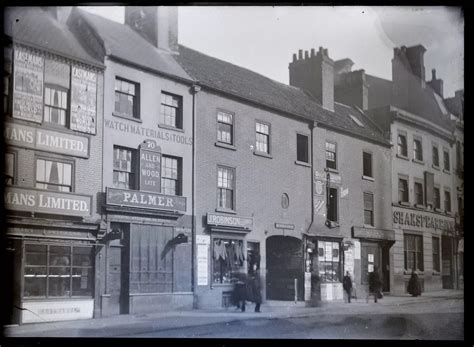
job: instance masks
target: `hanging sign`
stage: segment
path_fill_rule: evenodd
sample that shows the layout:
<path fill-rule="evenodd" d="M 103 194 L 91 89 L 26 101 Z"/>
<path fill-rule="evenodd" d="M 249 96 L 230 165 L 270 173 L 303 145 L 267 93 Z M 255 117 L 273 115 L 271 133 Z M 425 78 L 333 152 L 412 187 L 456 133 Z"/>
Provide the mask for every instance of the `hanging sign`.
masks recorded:
<path fill-rule="evenodd" d="M 70 129 L 91 134 L 96 134 L 96 111 L 97 97 L 96 93 L 97 75 L 95 72 L 90 71 L 74 66 L 72 67 L 71 90 L 71 112 Z"/>
<path fill-rule="evenodd" d="M 161 159 L 162 161 L 161 149 L 154 140 L 145 140 L 139 147 L 140 166 L 139 181 L 140 190 L 145 191 L 159 193 L 161 192 Z M 177 167 L 176 170 L 177 173 Z"/>
<path fill-rule="evenodd" d="M 21 48 L 15 48 L 14 53 L 14 75 L 13 98 L 13 105 L 12 116 L 15 118 L 41 123 L 43 115 L 43 87 L 44 65 L 44 59 L 43 57 Z"/>

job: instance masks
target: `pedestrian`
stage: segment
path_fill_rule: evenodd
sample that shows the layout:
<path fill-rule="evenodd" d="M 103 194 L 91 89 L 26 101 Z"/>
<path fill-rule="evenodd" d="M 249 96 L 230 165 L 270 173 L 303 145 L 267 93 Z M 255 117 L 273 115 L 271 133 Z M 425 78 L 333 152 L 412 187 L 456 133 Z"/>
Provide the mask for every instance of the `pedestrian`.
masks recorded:
<path fill-rule="evenodd" d="M 351 279 L 349 271 L 346 271 L 346 275 L 343 278 L 343 287 L 347 294 L 348 299 L 348 303 L 351 303 L 352 287 L 352 279 Z"/>
<path fill-rule="evenodd" d="M 236 273 L 235 275 L 234 273 L 235 282 L 233 291 L 231 295 L 232 297 L 232 302 L 243 312 L 245 312 L 246 306 L 246 294 L 247 280 L 245 274 L 241 273 Z"/>
<path fill-rule="evenodd" d="M 248 282 L 247 299 L 250 301 L 255 303 L 255 312 L 261 312 L 260 309 L 261 304 L 262 300 L 261 291 L 261 282 L 256 262 L 252 266 L 252 270 L 251 275 Z"/>
<path fill-rule="evenodd" d="M 378 270 L 376 266 L 375 265 L 373 271 L 369 273 L 369 295 L 372 294 L 374 295 L 374 302 L 377 303 L 378 299 L 378 298 L 382 298 L 383 296 L 381 292 L 382 286 L 382 281 L 380 280 L 380 276 L 378 272 Z M 367 299 L 368 301 L 368 296 Z"/>
<path fill-rule="evenodd" d="M 413 270 L 409 281 L 407 289 L 408 293 L 415 297 L 420 296 L 421 294 L 421 286 L 419 278 L 415 270 Z"/>

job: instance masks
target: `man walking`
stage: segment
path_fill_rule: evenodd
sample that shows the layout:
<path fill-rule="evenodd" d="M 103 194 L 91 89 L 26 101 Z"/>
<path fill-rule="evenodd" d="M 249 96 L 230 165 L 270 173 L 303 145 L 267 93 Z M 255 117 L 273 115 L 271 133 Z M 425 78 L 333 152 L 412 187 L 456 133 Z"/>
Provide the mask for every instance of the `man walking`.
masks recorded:
<path fill-rule="evenodd" d="M 348 299 L 348 303 L 351 303 L 352 287 L 352 282 L 349 271 L 346 271 L 346 274 L 343 278 L 343 289 L 346 291 Z"/>
<path fill-rule="evenodd" d="M 382 297 L 381 288 L 382 290 L 382 282 L 380 278 L 380 276 L 378 272 L 378 268 L 374 265 L 374 271 L 369 273 L 369 296 L 372 292 L 374 296 L 374 302 L 377 303 L 378 299 Z M 367 299 L 368 301 L 368 296 Z"/>

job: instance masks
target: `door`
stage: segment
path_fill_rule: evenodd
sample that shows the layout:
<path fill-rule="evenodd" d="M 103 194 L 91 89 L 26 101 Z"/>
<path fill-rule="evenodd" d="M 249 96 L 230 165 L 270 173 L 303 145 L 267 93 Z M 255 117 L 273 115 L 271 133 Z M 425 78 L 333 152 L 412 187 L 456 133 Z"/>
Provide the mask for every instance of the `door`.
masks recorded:
<path fill-rule="evenodd" d="M 126 248 L 121 245 L 111 245 L 109 249 L 109 266 L 108 277 L 109 275 L 108 292 L 110 295 L 110 309 L 113 314 L 128 314 L 129 310 L 128 275 L 127 266 L 124 265 L 127 264 Z"/>
<path fill-rule="evenodd" d="M 452 259 L 453 261 L 452 240 L 450 237 L 442 236 L 442 283 L 443 289 L 454 289 L 454 284 L 453 268 Z"/>
<path fill-rule="evenodd" d="M 382 248 L 382 263 L 381 268 L 382 266 L 383 292 L 390 292 L 390 255 L 389 257 L 390 251 L 390 245 L 384 245 Z"/>
<path fill-rule="evenodd" d="M 380 268 L 381 262 L 381 252 L 379 244 L 374 242 L 361 242 L 361 276 L 362 284 L 368 284 L 368 276 L 369 272 L 373 272 L 376 267 L 378 270 L 380 276 L 381 274 Z"/>

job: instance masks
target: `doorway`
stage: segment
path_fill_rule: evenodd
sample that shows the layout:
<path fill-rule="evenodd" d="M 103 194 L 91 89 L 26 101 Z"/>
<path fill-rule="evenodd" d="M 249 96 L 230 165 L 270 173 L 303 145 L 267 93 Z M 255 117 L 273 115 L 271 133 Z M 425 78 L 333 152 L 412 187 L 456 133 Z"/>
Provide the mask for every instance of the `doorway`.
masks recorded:
<path fill-rule="evenodd" d="M 452 238 L 444 236 L 442 236 L 442 285 L 443 289 L 454 289 L 454 285 L 453 266 L 452 262 L 453 258 L 453 251 Z"/>
<path fill-rule="evenodd" d="M 119 223 L 111 223 L 111 229 L 120 231 L 120 238 L 114 239 L 109 241 L 108 258 L 108 286 L 107 291 L 110 296 L 110 311 L 112 315 L 129 314 L 129 234 L 128 225 Z"/>
<path fill-rule="evenodd" d="M 380 276 L 381 254 L 381 248 L 379 244 L 375 242 L 361 242 L 361 278 L 362 284 L 369 284 L 368 277 L 369 279 L 369 273 L 374 271 L 377 267 Z"/>

